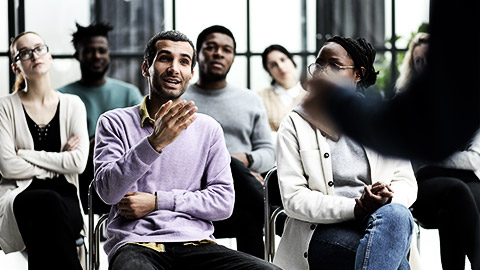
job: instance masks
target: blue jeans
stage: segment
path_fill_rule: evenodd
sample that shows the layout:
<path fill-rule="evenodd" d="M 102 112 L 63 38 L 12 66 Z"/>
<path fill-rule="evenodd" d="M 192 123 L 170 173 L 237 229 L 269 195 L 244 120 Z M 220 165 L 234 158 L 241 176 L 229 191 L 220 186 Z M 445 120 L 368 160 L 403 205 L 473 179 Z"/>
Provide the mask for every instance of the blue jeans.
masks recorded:
<path fill-rule="evenodd" d="M 410 269 L 407 256 L 410 247 L 411 237 L 413 230 L 413 219 L 410 212 L 405 206 L 398 204 L 388 204 L 383 206 L 360 222 L 352 221 L 334 224 L 319 224 L 316 228 L 309 246 L 308 259 L 310 269 L 334 269 L 339 270 L 343 269 L 372 270 L 386 270 L 390 269 L 395 270 L 406 270 Z"/>

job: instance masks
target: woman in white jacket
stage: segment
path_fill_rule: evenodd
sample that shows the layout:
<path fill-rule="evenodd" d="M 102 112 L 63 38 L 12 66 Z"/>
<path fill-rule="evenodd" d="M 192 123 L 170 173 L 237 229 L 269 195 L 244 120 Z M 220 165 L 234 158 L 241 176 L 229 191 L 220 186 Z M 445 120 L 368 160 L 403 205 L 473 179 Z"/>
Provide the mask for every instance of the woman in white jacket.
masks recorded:
<path fill-rule="evenodd" d="M 78 180 L 77 175 L 85 169 L 88 153 L 88 139 L 85 107 L 78 97 L 61 93 L 51 88 L 49 74 L 52 58 L 44 41 L 37 33 L 25 32 L 16 37 L 10 46 L 11 56 L 13 61 L 12 70 L 20 76 L 12 94 L 0 98 L 0 171 L 1 175 L 0 186 L 0 245 L 5 253 L 28 249 L 28 257 L 29 269 L 82 269 L 77 255 L 75 242 L 83 228 L 83 218 L 78 197 Z"/>
<path fill-rule="evenodd" d="M 306 108 L 299 106 L 283 120 L 278 133 L 277 152 L 277 161 L 280 190 L 285 210 L 288 216 L 281 242 L 273 262 L 285 269 L 409 269 L 407 258 L 413 227 L 413 220 L 408 208 L 416 199 L 417 187 L 411 166 L 408 161 L 389 158 L 379 155 L 337 132 L 329 124 L 312 121 Z M 360 90 L 375 83 L 377 73 L 373 68 L 375 49 L 362 38 L 356 40 L 335 36 L 327 41 L 320 51 L 315 63 L 309 66 L 309 72 L 314 76 L 336 76 Z"/>

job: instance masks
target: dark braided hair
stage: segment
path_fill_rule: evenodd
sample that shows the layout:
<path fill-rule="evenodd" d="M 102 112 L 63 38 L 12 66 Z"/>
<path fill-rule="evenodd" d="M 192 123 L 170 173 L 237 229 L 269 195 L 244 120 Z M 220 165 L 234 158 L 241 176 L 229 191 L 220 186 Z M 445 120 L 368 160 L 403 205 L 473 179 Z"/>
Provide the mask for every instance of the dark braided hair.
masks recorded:
<path fill-rule="evenodd" d="M 76 23 L 77 30 L 76 32 L 72 34 L 72 42 L 75 48 L 76 49 L 77 49 L 77 45 L 85 39 L 98 36 L 102 36 L 108 39 L 108 34 L 112 29 L 113 31 L 113 26 L 108 23 L 102 22 L 98 22 L 100 23 L 94 23 L 86 27 L 84 27 Z"/>
<path fill-rule="evenodd" d="M 359 72 L 361 79 L 357 84 L 357 90 L 362 91 L 372 85 L 375 84 L 377 76 L 379 72 L 375 70 L 373 64 L 375 59 L 376 53 L 375 48 L 362 37 L 355 39 L 339 36 L 335 36 L 330 38 L 325 42 L 334 42 L 342 46 L 347 52 L 352 59 L 354 63 L 355 68 L 359 70 Z M 364 73 L 362 72 L 361 67 L 365 69 Z"/>

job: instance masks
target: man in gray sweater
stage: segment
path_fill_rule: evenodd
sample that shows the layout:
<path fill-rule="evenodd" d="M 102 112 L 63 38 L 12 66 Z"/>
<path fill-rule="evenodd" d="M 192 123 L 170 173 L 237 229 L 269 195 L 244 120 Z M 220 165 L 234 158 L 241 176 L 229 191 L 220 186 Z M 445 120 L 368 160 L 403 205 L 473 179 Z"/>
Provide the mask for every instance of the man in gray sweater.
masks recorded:
<path fill-rule="evenodd" d="M 226 77 L 234 60 L 236 44 L 234 37 L 230 30 L 222 26 L 215 25 L 205 29 L 199 35 L 197 39 L 197 54 L 199 66 L 199 79 L 194 85 L 190 85 L 183 97 L 187 100 L 194 100 L 200 112 L 209 115 L 218 121 L 223 128 L 227 147 L 232 157 L 231 166 L 236 197 L 233 214 L 229 219 L 214 223 L 215 228 L 214 237 L 235 237 L 237 241 L 237 249 L 261 258 L 264 258 L 263 227 L 264 222 L 263 209 L 263 178 L 259 175 L 274 167 L 275 155 L 266 113 L 263 103 L 259 96 L 247 89 L 234 86 L 226 82 Z"/>

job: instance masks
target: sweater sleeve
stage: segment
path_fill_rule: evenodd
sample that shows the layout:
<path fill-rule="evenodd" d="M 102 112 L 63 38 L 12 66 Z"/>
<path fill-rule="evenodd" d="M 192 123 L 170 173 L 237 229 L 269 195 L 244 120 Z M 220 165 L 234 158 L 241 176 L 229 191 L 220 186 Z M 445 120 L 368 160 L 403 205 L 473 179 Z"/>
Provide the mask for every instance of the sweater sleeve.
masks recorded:
<path fill-rule="evenodd" d="M 33 164 L 54 172 L 61 174 L 78 174 L 83 172 L 87 162 L 89 147 L 89 143 L 86 119 L 86 110 L 84 105 L 78 97 L 72 96 L 71 100 L 66 106 L 66 123 L 60 123 L 60 125 L 68 125 L 60 130 L 66 130 L 66 140 L 75 135 L 79 137 L 79 143 L 76 149 L 71 151 L 53 152 L 39 151 L 23 149 L 18 149 L 18 156 Z M 66 142 L 66 141 L 62 143 L 62 149 Z"/>
<path fill-rule="evenodd" d="M 55 176 L 55 172 L 49 171 L 29 162 L 17 155 L 15 141 L 15 132 L 19 131 L 13 131 L 15 115 L 13 115 L 13 110 L 8 110 L 9 105 L 6 99 L 1 102 L 0 113 L 0 172 L 3 178 L 19 180 L 24 179 L 29 179 L 36 177 L 41 179 L 46 178 L 51 178 Z"/>
<path fill-rule="evenodd" d="M 250 167 L 252 170 L 261 173 L 265 172 L 269 170 L 274 166 L 275 162 L 275 151 L 274 147 L 272 143 L 272 139 L 271 130 L 268 121 L 268 119 L 265 108 L 262 101 L 259 96 L 255 94 L 258 103 L 259 109 L 256 116 L 255 116 L 253 132 L 251 139 L 252 145 L 252 150 L 251 154 L 253 158 L 253 163 Z"/>
<path fill-rule="evenodd" d="M 97 192 L 99 196 L 105 203 L 113 205 L 119 202 L 138 180 L 150 169 L 151 165 L 160 155 L 150 144 L 146 137 L 126 151 L 123 142 L 123 137 L 126 136 L 122 126 L 108 115 L 104 114 L 99 117 L 96 132 L 96 143 L 94 153 L 94 168 L 95 174 L 94 179 Z"/>
<path fill-rule="evenodd" d="M 234 202 L 234 194 L 233 181 L 230 166 L 230 155 L 225 144 L 223 133 L 219 126 L 215 133 L 209 151 L 205 171 L 203 177 L 205 185 L 202 189 L 194 191 L 183 190 L 161 191 L 157 191 L 158 206 L 159 210 L 165 209 L 188 214 L 196 218 L 213 221 L 222 220 L 227 218 L 232 214 Z"/>
<path fill-rule="evenodd" d="M 300 150 L 297 131 L 291 118 L 287 117 L 283 121 L 279 129 L 277 143 L 278 173 L 279 186 L 284 207 L 287 215 L 296 219 L 309 222 L 320 223 L 335 223 L 354 219 L 354 209 L 355 203 L 354 199 L 327 194 L 319 190 L 314 190 L 309 186 L 311 182 L 325 182 L 322 177 L 326 174 L 320 160 L 320 150 L 310 155 L 301 155 Z"/>
<path fill-rule="evenodd" d="M 418 188 L 416 180 L 410 161 L 404 160 L 396 160 L 396 164 L 392 179 L 390 185 L 394 191 L 394 195 L 392 199 L 392 203 L 398 203 L 402 204 L 408 208 L 414 203 L 417 197 Z"/>

